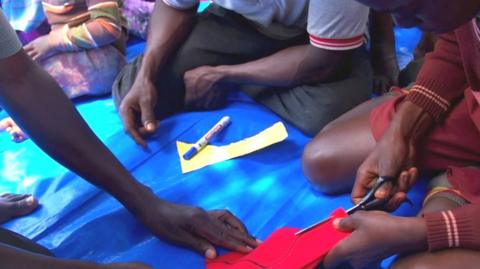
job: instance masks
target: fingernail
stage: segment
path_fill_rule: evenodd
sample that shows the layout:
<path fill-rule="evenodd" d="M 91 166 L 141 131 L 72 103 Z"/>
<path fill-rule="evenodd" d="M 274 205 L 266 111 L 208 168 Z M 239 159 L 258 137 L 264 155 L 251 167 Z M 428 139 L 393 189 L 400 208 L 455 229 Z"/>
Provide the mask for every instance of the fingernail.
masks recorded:
<path fill-rule="evenodd" d="M 338 219 L 334 219 L 332 224 L 333 224 L 334 227 L 337 228 L 340 226 L 340 219 L 336 218 Z"/>
<path fill-rule="evenodd" d="M 249 251 L 249 252 L 253 250 L 254 249 L 249 246 L 246 246 L 247 251 Z"/>
<path fill-rule="evenodd" d="M 34 197 L 33 196 L 29 196 L 26 200 L 27 205 L 33 205 L 35 201 Z"/>
<path fill-rule="evenodd" d="M 205 256 L 209 259 L 214 259 L 216 256 L 216 254 L 214 250 L 212 249 L 207 249 L 206 254 L 205 252 Z"/>
<path fill-rule="evenodd" d="M 150 131 L 154 131 L 155 127 L 153 123 L 152 124 L 151 122 L 147 124 L 147 130 Z"/>
<path fill-rule="evenodd" d="M 256 239 L 256 241 L 258 244 L 262 244 L 264 242 L 262 240 L 258 239 Z"/>

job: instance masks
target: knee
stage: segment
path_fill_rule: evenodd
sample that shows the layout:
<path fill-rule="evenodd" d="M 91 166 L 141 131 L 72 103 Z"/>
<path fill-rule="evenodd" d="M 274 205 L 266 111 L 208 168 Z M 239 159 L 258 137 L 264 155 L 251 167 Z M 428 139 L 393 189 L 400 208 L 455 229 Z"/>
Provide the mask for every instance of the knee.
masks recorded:
<path fill-rule="evenodd" d="M 401 258 L 398 259 L 393 262 L 389 269 L 438 269 L 438 264 L 436 264 L 432 263 L 431 258 L 428 254 L 417 254 L 419 255 L 414 255 Z"/>
<path fill-rule="evenodd" d="M 338 172 L 335 165 L 339 160 L 339 156 L 336 155 L 334 151 L 330 150 L 331 144 L 329 141 L 320 134 L 311 142 L 305 148 L 302 159 L 302 165 L 305 174 L 311 183 L 320 191 L 326 194 L 334 194 L 339 192 L 338 186 Z"/>

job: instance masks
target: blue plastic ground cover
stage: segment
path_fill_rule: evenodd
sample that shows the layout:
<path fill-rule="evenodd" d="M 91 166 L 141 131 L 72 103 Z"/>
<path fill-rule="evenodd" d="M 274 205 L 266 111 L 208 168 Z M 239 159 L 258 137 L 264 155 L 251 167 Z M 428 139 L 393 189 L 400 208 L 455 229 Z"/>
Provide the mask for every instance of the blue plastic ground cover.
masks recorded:
<path fill-rule="evenodd" d="M 109 98 L 79 105 L 79 110 L 95 131 L 129 170 L 141 181 L 151 187 L 160 196 L 173 202 L 201 206 L 207 209 L 228 208 L 244 221 L 252 233 L 260 238 L 265 238 L 274 230 L 283 226 L 304 227 L 328 215 L 333 208 L 350 206 L 349 195 L 331 196 L 322 195 L 313 190 L 302 173 L 300 160 L 303 148 L 310 138 L 287 124 L 289 138 L 284 142 L 250 155 L 221 163 L 182 176 L 176 151 L 175 140 L 193 142 L 225 114 L 232 118 L 232 124 L 211 143 L 219 145 L 226 144 L 253 135 L 280 120 L 277 116 L 242 95 L 232 96 L 228 107 L 216 111 L 179 114 L 162 122 L 159 131 L 149 143 L 151 152 L 147 153 L 135 145 L 123 132 L 112 102 Z M 120 204 L 108 195 L 57 164 L 44 154 L 30 141 L 18 145 L 9 142 L 5 134 L 0 138 L 1 158 L 0 169 L 2 177 L 0 192 L 12 192 L 31 193 L 40 198 L 42 208 L 29 216 L 9 222 L 4 226 L 28 237 L 49 248 L 57 255 L 64 258 L 77 258 L 102 262 L 140 260 L 159 268 L 203 268 L 203 259 L 199 255 L 153 238 Z M 420 188 L 410 196 L 418 204 L 414 209 L 406 206 L 399 211 L 401 215 L 411 214 L 417 210 L 423 192 Z"/>
<path fill-rule="evenodd" d="M 241 94 L 230 96 L 229 106 L 217 111 L 182 113 L 163 121 L 159 130 L 149 143 L 150 152 L 146 152 L 138 147 L 125 135 L 111 99 L 107 98 L 78 104 L 78 109 L 95 132 L 133 174 L 139 180 L 152 188 L 158 196 L 173 202 L 199 206 L 209 209 L 227 208 L 243 220 L 253 235 L 263 239 L 275 230 L 283 226 L 304 227 L 325 217 L 335 208 L 351 206 L 348 194 L 336 196 L 325 196 L 315 191 L 302 173 L 301 160 L 303 148 L 311 139 L 286 123 L 289 135 L 286 141 L 256 153 L 208 167 L 182 176 L 175 145 L 176 140 L 192 142 L 199 138 L 206 130 L 223 116 L 227 115 L 232 118 L 232 124 L 211 143 L 218 145 L 227 144 L 257 133 L 280 120 L 276 115 Z M 204 262 L 202 257 L 188 250 L 171 245 L 155 238 L 141 225 L 116 201 L 108 195 L 62 167 L 43 153 L 30 140 L 20 144 L 11 143 L 7 134 L 0 134 L 0 192 L 31 193 L 40 199 L 41 208 L 31 215 L 11 221 L 2 226 L 24 235 L 49 248 L 59 257 L 90 260 L 100 262 L 143 261 L 157 268 L 204 268 Z M 409 195 L 415 206 L 404 205 L 396 214 L 411 215 L 418 211 L 425 187 L 423 182 Z M 145 44 L 139 43 L 129 49 L 130 59 L 143 50 Z"/>

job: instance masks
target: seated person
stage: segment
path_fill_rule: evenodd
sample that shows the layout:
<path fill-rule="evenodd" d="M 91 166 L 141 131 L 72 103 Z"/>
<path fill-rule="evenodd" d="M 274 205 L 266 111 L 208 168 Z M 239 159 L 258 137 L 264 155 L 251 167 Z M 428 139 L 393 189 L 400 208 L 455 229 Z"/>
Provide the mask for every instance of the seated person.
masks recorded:
<path fill-rule="evenodd" d="M 38 62 L 59 84 L 69 98 L 73 98 L 86 95 L 103 95 L 111 92 L 111 87 L 116 76 L 125 63 L 124 51 L 126 40 L 124 20 L 121 14 L 121 10 L 117 0 L 85 0 L 72 2 L 68 1 L 43 0 L 42 2 L 45 14 L 51 27 L 49 34 L 39 37 L 28 44 L 24 48 L 28 55 Z M 12 130 L 18 129 L 18 132 L 9 132 L 17 143 L 27 137 L 17 126 L 13 125 Z"/>
<path fill-rule="evenodd" d="M 314 135 L 326 124 L 357 104 L 369 98 L 372 86 L 372 74 L 367 53 L 363 47 L 368 17 L 368 8 L 351 0 L 294 0 L 256 1 L 254 5 L 248 1 L 216 1 L 200 14 L 196 12 L 200 0 L 179 1 L 175 0 L 157 0 L 154 8 L 145 56 L 123 70 L 113 89 L 114 98 L 126 129 L 139 144 L 144 144 L 143 137 L 156 131 L 157 121 L 183 109 L 211 109 L 223 104 L 229 89 L 239 88 L 307 134 Z"/>
<path fill-rule="evenodd" d="M 350 237 L 337 245 L 326 258 L 325 267 L 330 268 L 345 262 L 357 268 L 374 268 L 369 265 L 395 254 L 402 254 L 391 268 L 477 268 L 480 263 L 480 183 L 480 131 L 480 93 L 480 37 L 480 0 L 462 0 L 458 1 L 442 0 L 435 1 L 423 0 L 358 0 L 376 9 L 392 12 L 400 26 L 419 26 L 422 30 L 444 33 L 439 35 L 433 52 L 428 55 L 411 91 L 387 95 L 360 105 L 323 129 L 305 150 L 303 162 L 306 174 L 322 190 L 329 193 L 345 192 L 353 187 L 352 198 L 355 203 L 359 202 L 379 176 L 395 178 L 392 182 L 378 190 L 375 197 L 389 201 L 385 209 L 393 210 L 406 200 L 406 194 L 415 182 L 419 172 L 434 176 L 422 210 L 417 217 L 396 217 L 380 212 L 360 212 L 335 223 L 338 229 L 354 231 Z"/>
<path fill-rule="evenodd" d="M 241 222 L 227 211 L 223 210 L 208 212 L 198 208 L 172 204 L 157 197 L 152 190 L 137 181 L 121 164 L 93 133 L 82 119 L 55 80 L 26 54 L 13 30 L 9 25 L 0 9 L 0 104 L 19 124 L 42 149 L 57 161 L 91 183 L 110 193 L 156 236 L 192 248 L 209 258 L 216 257 L 216 252 L 212 243 L 239 251 L 248 252 L 257 245 L 256 239 L 249 236 Z M 54 269 L 97 269 L 107 268 L 130 269 L 147 269 L 151 267 L 140 264 L 122 264 L 105 266 L 94 263 L 75 261 L 64 261 L 52 258 L 48 250 L 18 235 L 4 229 L 0 228 L 0 268 Z M 2 195 L 0 199 L 0 221 L 4 222 L 14 217 L 28 213 L 35 208 L 38 202 L 31 196 Z"/>

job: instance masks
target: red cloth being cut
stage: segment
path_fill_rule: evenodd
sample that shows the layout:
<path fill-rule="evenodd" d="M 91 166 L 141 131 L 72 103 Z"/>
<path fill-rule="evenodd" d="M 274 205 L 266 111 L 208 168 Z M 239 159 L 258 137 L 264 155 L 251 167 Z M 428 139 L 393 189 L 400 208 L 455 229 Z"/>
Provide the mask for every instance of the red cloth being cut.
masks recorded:
<path fill-rule="evenodd" d="M 276 231 L 262 244 L 249 254 L 235 253 L 229 253 L 212 260 L 207 260 L 206 265 L 206 269 L 300 269 L 313 269 L 334 246 L 340 241 L 349 235 L 347 233 L 341 232 L 335 229 L 332 224 L 334 219 L 346 217 L 347 213 L 342 209 L 336 209 L 328 221 L 303 234 L 297 236 L 294 234 L 300 230 L 296 228 L 282 228 Z"/>

